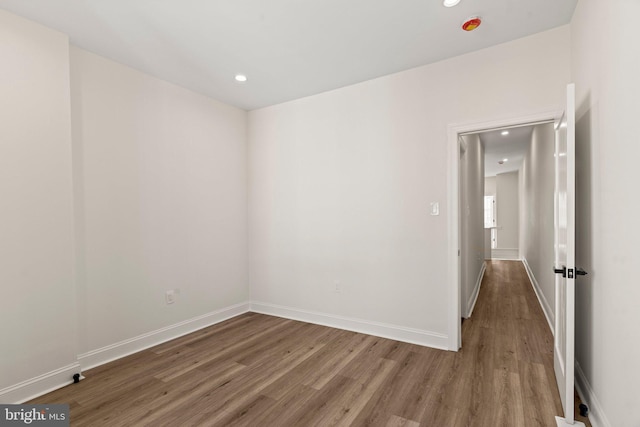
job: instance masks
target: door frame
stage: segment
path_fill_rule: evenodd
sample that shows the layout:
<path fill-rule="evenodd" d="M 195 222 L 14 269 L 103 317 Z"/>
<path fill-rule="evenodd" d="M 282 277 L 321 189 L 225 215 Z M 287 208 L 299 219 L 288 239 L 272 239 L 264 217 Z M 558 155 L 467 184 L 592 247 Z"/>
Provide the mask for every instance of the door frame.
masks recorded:
<path fill-rule="evenodd" d="M 447 130 L 447 155 L 448 159 L 447 190 L 448 197 L 447 204 L 447 274 L 449 315 L 447 321 L 447 349 L 453 351 L 457 351 L 462 347 L 460 302 L 461 294 L 461 228 L 460 205 L 460 161 L 459 157 L 460 148 L 459 137 L 468 133 L 473 133 L 525 125 L 531 125 L 559 120 L 563 114 L 563 109 L 553 109 L 501 118 L 448 124 Z"/>

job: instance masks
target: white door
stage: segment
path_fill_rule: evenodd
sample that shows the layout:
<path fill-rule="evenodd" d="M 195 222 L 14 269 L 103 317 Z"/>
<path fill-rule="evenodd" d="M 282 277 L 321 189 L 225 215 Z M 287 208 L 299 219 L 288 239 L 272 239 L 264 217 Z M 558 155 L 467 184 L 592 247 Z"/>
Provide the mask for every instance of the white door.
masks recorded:
<path fill-rule="evenodd" d="M 567 87 L 567 105 L 562 119 L 556 124 L 555 171 L 555 264 L 554 269 L 556 273 L 554 348 L 554 369 L 565 417 L 556 417 L 557 426 L 578 425 L 585 425 L 574 421 L 574 378 L 575 280 L 577 273 L 575 262 L 575 85 L 570 83 Z"/>

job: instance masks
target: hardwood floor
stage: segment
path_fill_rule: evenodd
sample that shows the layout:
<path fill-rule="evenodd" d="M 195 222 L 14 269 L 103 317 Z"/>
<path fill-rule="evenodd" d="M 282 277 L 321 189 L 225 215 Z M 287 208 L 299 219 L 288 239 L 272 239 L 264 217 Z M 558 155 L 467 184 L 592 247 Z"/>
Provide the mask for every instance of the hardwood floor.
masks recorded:
<path fill-rule="evenodd" d="M 509 426 L 555 426 L 554 416 L 562 413 L 560 399 L 554 382 L 551 334 L 521 262 L 494 261 L 489 263 L 473 316 L 463 322 L 463 349 L 457 353 L 432 349 L 352 332 L 253 313 L 248 313 L 211 327 L 85 372 L 86 380 L 41 397 L 30 403 L 70 403 L 72 426 L 319 426 L 342 425 L 365 426 Z"/>

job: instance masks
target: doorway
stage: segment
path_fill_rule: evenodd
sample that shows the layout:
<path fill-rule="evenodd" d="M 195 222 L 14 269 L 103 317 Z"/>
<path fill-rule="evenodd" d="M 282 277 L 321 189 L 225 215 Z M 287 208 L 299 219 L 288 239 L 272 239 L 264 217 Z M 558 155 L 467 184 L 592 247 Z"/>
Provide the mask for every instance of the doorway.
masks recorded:
<path fill-rule="evenodd" d="M 468 180 L 468 176 L 463 176 L 464 153 L 468 151 L 468 144 L 465 148 L 465 136 L 472 135 L 479 141 L 479 135 L 495 132 L 501 136 L 502 131 L 547 124 L 551 124 L 560 117 L 561 112 L 555 111 L 549 111 L 541 113 L 499 120 L 455 125 L 449 125 L 448 151 L 449 160 L 448 191 L 450 195 L 448 209 L 449 214 L 448 219 L 449 251 L 448 264 L 450 315 L 448 320 L 449 328 L 449 349 L 458 350 L 461 346 L 461 321 L 466 307 L 472 305 L 469 298 L 473 298 L 477 293 L 469 283 L 473 283 L 473 273 L 464 272 L 465 287 L 463 290 L 463 268 L 467 268 L 469 263 L 465 261 L 464 247 L 463 242 L 466 238 L 463 232 L 465 216 L 470 212 L 464 201 L 461 186 L 463 178 Z M 515 231 L 517 237 L 520 233 L 520 227 L 516 224 Z M 484 223 L 482 222 L 482 232 L 484 237 Z M 547 307 L 543 307 L 548 319 Z M 518 205 L 522 200 L 518 195 Z M 480 207 L 484 212 L 484 203 Z M 498 225 L 500 214 L 498 211 Z M 500 238 L 498 233 L 498 243 Z"/>

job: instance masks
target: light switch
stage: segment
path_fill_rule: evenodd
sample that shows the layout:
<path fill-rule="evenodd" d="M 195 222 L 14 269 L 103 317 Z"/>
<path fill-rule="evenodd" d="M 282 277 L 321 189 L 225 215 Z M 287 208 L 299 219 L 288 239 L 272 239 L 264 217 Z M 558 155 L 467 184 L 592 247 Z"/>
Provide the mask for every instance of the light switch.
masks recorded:
<path fill-rule="evenodd" d="M 430 205 L 430 215 L 434 216 L 438 216 L 439 214 L 439 203 L 437 202 L 431 202 Z"/>

